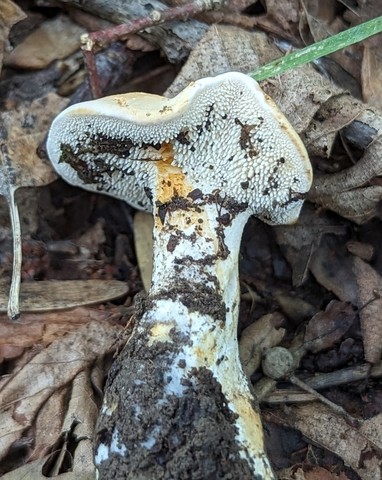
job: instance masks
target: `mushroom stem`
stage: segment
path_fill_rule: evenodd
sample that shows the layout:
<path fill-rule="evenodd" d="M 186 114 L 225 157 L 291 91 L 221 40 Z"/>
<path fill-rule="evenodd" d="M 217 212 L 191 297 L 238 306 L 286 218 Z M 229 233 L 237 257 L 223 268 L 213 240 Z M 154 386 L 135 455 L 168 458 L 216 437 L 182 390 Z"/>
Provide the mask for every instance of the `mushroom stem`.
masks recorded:
<path fill-rule="evenodd" d="M 96 462 L 101 478 L 154 479 L 207 479 L 211 478 L 272 479 L 273 475 L 264 451 L 260 419 L 248 383 L 240 366 L 236 334 L 239 303 L 239 289 L 237 273 L 238 253 L 242 231 L 248 217 L 254 215 L 270 224 L 284 224 L 296 221 L 312 179 L 312 170 L 304 145 L 287 120 L 254 80 L 240 73 L 232 72 L 215 77 L 197 80 L 172 99 L 141 93 L 120 95 L 72 106 L 58 116 L 50 130 L 47 147 L 52 163 L 60 174 L 72 184 L 120 198 L 141 209 L 154 210 L 154 268 L 152 286 L 147 298 L 138 309 L 135 332 L 112 367 L 97 428 Z"/>
<path fill-rule="evenodd" d="M 112 478 L 122 471 L 129 472 L 127 478 L 151 479 L 156 478 L 224 478 L 228 474 L 235 478 L 258 479 L 272 479 L 273 475 L 264 448 L 261 422 L 254 399 L 239 361 L 237 331 L 239 301 L 238 256 L 242 231 L 250 215 L 246 205 L 220 196 L 218 192 L 206 193 L 189 185 L 178 168 L 171 166 L 159 169 L 154 207 L 154 258 L 152 286 L 133 336 L 116 362 L 110 375 L 101 416 L 98 425 L 98 445 L 96 449 L 96 462 L 101 478 Z M 182 193 L 178 193 L 179 179 L 182 184 Z"/>

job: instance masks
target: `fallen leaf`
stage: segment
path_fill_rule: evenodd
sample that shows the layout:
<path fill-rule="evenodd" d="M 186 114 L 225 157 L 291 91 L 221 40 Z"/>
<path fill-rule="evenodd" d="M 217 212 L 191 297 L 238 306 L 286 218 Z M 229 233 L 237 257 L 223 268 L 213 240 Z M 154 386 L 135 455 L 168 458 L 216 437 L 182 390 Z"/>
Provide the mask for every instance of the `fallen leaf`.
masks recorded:
<path fill-rule="evenodd" d="M 41 473 L 44 466 L 50 457 L 48 454 L 47 456 L 25 465 L 1 476 L 2 480 L 39 480 L 45 478 Z M 78 471 L 74 472 L 69 472 L 58 475 L 60 480 L 94 480 L 95 476 L 94 472 L 89 473 Z"/>
<path fill-rule="evenodd" d="M 331 301 L 323 312 L 319 312 L 311 318 L 307 326 L 304 339 L 304 347 L 309 351 L 316 353 L 322 350 L 332 348 L 334 344 L 341 340 L 354 323 L 356 318 L 356 314 L 350 304 L 333 300 Z"/>
<path fill-rule="evenodd" d="M 10 160 L 7 173 L 2 170 L 2 188 L 4 188 L 3 184 L 7 179 L 11 186 L 15 188 L 47 185 L 57 178 L 57 176 L 48 160 L 40 157 L 37 152 L 38 147 L 43 141 L 50 125 L 55 116 L 68 104 L 68 100 L 60 97 L 53 92 L 43 97 L 20 105 L 14 110 L 1 112 L 0 118 L 1 136 L 1 145 L 6 148 L 6 153 Z"/>
<path fill-rule="evenodd" d="M 67 16 L 60 15 L 50 20 L 47 20 L 38 28 L 13 49 L 7 60 L 7 64 L 16 68 L 35 69 L 41 69 L 47 67 L 52 61 L 65 58 L 80 48 L 80 36 L 87 31 L 74 22 Z"/>
<path fill-rule="evenodd" d="M 70 388 L 69 385 L 56 390 L 46 401 L 42 406 L 35 419 L 34 426 L 35 430 L 33 448 L 28 458 L 28 462 L 32 462 L 47 455 L 50 451 L 52 447 L 58 440 L 61 434 L 62 429 L 63 417 L 67 403 L 67 398 Z"/>
<path fill-rule="evenodd" d="M 145 290 L 148 291 L 151 285 L 152 267 L 153 243 L 152 235 L 153 233 L 153 215 L 143 212 L 137 212 L 134 217 L 134 241 L 137 258 L 137 262 L 139 267 L 141 277 Z"/>
<path fill-rule="evenodd" d="M 338 184 L 338 190 L 336 194 L 321 194 L 315 201 L 320 204 L 323 208 L 334 211 L 339 215 L 352 221 L 357 224 L 362 224 L 367 222 L 377 216 L 379 216 L 379 212 L 382 196 L 382 186 L 374 186 L 359 188 L 355 188 L 350 191 L 339 191 L 342 187 Z M 333 182 L 337 181 L 334 178 Z"/>
<path fill-rule="evenodd" d="M 354 259 L 354 269 L 358 290 L 358 303 L 365 354 L 365 359 L 369 362 L 374 364 L 380 362 L 382 355 L 382 318 L 381 314 L 382 308 L 382 278 L 373 267 L 356 256 Z"/>
<path fill-rule="evenodd" d="M 375 182 L 382 174 L 382 169 L 380 160 L 382 153 L 382 145 L 379 139 L 382 134 L 382 116 L 378 110 L 371 107 L 359 109 L 360 103 L 351 99 L 351 104 L 346 107 L 347 112 L 353 110 L 357 115 L 356 119 L 342 130 L 342 134 L 349 145 L 348 148 L 352 148 L 364 150 L 362 156 L 355 164 L 336 173 L 324 174 L 316 173 L 312 187 L 308 195 L 309 200 L 335 212 L 344 217 L 358 224 L 364 223 L 375 217 L 379 217 L 380 212 L 379 208 L 382 197 L 382 187 Z M 337 107 L 341 108 L 343 100 L 339 97 Z M 315 132 L 309 134 L 312 138 Z"/>
<path fill-rule="evenodd" d="M 322 0 L 319 5 L 313 0 L 303 0 L 302 4 L 310 30 L 310 32 L 315 42 L 322 40 L 338 32 L 338 29 L 333 28 L 332 23 L 336 17 L 336 5 L 330 0 Z"/>
<path fill-rule="evenodd" d="M 266 7 L 267 17 L 272 25 L 275 24 L 280 26 L 280 30 L 293 37 L 297 35 L 297 31 L 298 23 L 300 15 L 300 6 L 299 1 L 295 0 L 290 1 L 286 2 L 280 2 L 276 0 L 266 0 Z"/>
<path fill-rule="evenodd" d="M 363 52 L 362 69 L 362 88 L 364 101 L 377 108 L 382 111 L 382 55 L 380 50 L 380 46 L 370 47 L 366 45 Z"/>
<path fill-rule="evenodd" d="M 279 305 L 283 313 L 291 320 L 294 325 L 298 325 L 309 318 L 311 318 L 318 310 L 312 305 L 299 296 L 288 293 L 275 293 L 274 298 Z"/>
<path fill-rule="evenodd" d="M 338 475 L 322 467 L 313 465 L 307 462 L 307 463 L 301 466 L 294 466 L 277 472 L 278 480 L 351 480 L 342 472 Z"/>
<path fill-rule="evenodd" d="M 8 42 L 8 38 L 9 32 L 12 26 L 18 22 L 26 18 L 26 14 L 22 11 L 20 7 L 16 5 L 13 1 L 9 0 L 2 0 L 0 11 L 0 73 L 1 73 L 3 62 L 3 55 Z"/>
<path fill-rule="evenodd" d="M 86 258 L 90 258 L 94 256 L 99 253 L 100 246 L 106 242 L 106 236 L 104 230 L 105 222 L 103 218 L 97 220 L 97 221 L 94 225 L 87 229 L 85 233 L 81 235 L 75 243 L 80 247 L 82 255 Z"/>
<path fill-rule="evenodd" d="M 91 280 L 43 281 L 27 282 L 21 283 L 20 298 L 20 309 L 24 312 L 40 312 L 53 310 L 66 309 L 82 306 L 106 302 L 119 298 L 127 294 L 129 290 L 128 283 L 115 280 Z M 0 312 L 7 311 L 7 297 L 6 293 L 7 289 L 0 282 Z"/>
<path fill-rule="evenodd" d="M 347 93 L 334 95 L 325 101 L 321 106 L 315 117 L 312 118 L 309 127 L 304 133 L 304 143 L 309 152 L 309 156 L 317 156 L 321 158 L 330 158 L 334 144 L 339 132 L 354 121 L 362 113 L 365 108 L 364 104 L 355 99 Z"/>
<path fill-rule="evenodd" d="M 349 240 L 346 244 L 346 246 L 349 252 L 355 256 L 356 256 L 366 261 L 371 261 L 375 253 L 375 249 L 373 245 L 353 240 Z"/>
<path fill-rule="evenodd" d="M 55 311 L 47 313 L 26 313 L 16 322 L 10 322 L 6 315 L 0 315 L 0 361 L 13 359 L 13 366 L 15 370 L 21 367 L 31 359 L 25 358 L 26 354 L 30 352 L 29 347 L 33 347 L 32 356 L 36 354 L 38 349 L 51 344 L 53 341 L 61 339 L 70 332 L 75 331 L 82 325 L 92 322 L 109 322 L 122 323 L 120 318 L 124 315 L 124 311 L 117 307 L 110 309 L 100 309 L 88 307 L 78 307 L 73 309 L 62 311 Z"/>
<path fill-rule="evenodd" d="M 353 272 L 353 258 L 347 253 L 343 244 L 343 239 L 330 235 L 326 235 L 321 241 L 319 245 L 311 259 L 309 267 L 317 282 L 328 290 L 332 292 L 343 302 L 349 302 L 356 306 L 357 303 L 357 288 L 355 276 Z"/>
<path fill-rule="evenodd" d="M 321 241 L 326 235 L 331 234 L 338 236 L 343 236 L 346 232 L 346 227 L 337 222 L 337 223 L 323 215 L 321 215 L 310 205 L 304 205 L 298 223 L 290 226 L 275 226 L 273 229 L 276 235 L 277 243 L 279 244 L 283 254 L 292 268 L 292 278 L 294 286 L 300 286 L 307 280 L 312 262 L 316 258 L 318 249 L 321 249 Z"/>
<path fill-rule="evenodd" d="M 244 370 L 248 377 L 249 377 L 259 368 L 264 351 L 267 349 L 280 344 L 285 334 L 285 329 L 279 327 L 282 322 L 283 316 L 276 312 L 277 313 L 268 314 L 263 316 L 243 330 L 239 342 L 239 353 L 241 362 Z"/>
<path fill-rule="evenodd" d="M 359 475 L 362 480 L 375 480 L 380 478 L 380 468 L 382 460 L 380 441 L 375 444 L 375 437 L 382 438 L 381 423 L 375 424 L 375 433 L 371 439 L 359 428 L 350 425 L 345 418 L 335 413 L 325 405 L 316 402 L 307 405 L 291 406 L 284 410 L 272 410 L 270 421 L 275 420 L 298 430 L 313 443 L 327 449 L 340 457 L 346 465 L 350 467 Z M 269 416 L 264 413 L 265 418 Z"/>
<path fill-rule="evenodd" d="M 166 91 L 164 95 L 170 97 L 175 96 L 191 82 L 203 77 L 214 76 L 229 71 L 239 71 L 246 73 L 256 68 L 262 64 L 275 59 L 281 55 L 278 49 L 270 44 L 266 35 L 258 32 L 248 32 L 242 29 L 225 25 L 213 25 L 206 33 L 191 52 L 187 61 L 171 85 Z M 240 50 L 236 47 L 240 43 Z"/>
<path fill-rule="evenodd" d="M 87 473 L 95 475 L 95 468 L 93 458 L 92 440 L 94 436 L 94 429 L 98 413 L 98 408 L 94 399 L 94 395 L 90 381 L 89 371 L 81 371 L 74 379 L 71 386 L 70 397 L 66 402 L 67 408 L 65 412 L 61 410 L 61 417 L 63 421 L 61 436 L 56 444 L 51 443 L 51 456 L 44 465 L 41 472 L 47 477 L 54 477 L 63 473 L 70 472 L 77 472 L 82 475 Z"/>
<path fill-rule="evenodd" d="M 38 411 L 50 396 L 56 391 L 70 382 L 80 372 L 91 366 L 96 359 L 110 352 L 115 346 L 117 336 L 122 332 L 122 327 L 105 322 L 90 322 L 69 333 L 62 339 L 53 342 L 46 348 L 32 357 L 28 363 L 15 373 L 8 377 L 8 382 L 2 385 L 0 393 L 1 400 L 0 407 L 0 459 L 4 459 L 8 451 L 12 446 L 32 424 Z"/>
<path fill-rule="evenodd" d="M 382 413 L 377 415 L 364 421 L 363 422 L 360 428 L 360 430 L 365 436 L 371 440 L 382 450 Z"/>
<path fill-rule="evenodd" d="M 329 0 L 323 0 L 318 3 L 314 0 L 304 0 L 302 3 L 304 10 L 306 21 L 309 27 L 310 36 L 307 39 L 305 35 L 302 36 L 306 43 L 314 43 L 339 33 L 349 28 L 348 23 L 342 15 L 338 15 L 338 11 L 336 3 Z M 361 45 L 353 45 L 342 48 L 339 52 L 332 53 L 329 58 L 351 75 L 358 81 L 360 76 L 360 64 L 354 60 L 362 54 L 362 49 Z M 339 79 L 337 74 L 333 79 L 336 84 L 339 85 Z M 303 31 L 301 27 L 300 25 L 300 31 Z"/>

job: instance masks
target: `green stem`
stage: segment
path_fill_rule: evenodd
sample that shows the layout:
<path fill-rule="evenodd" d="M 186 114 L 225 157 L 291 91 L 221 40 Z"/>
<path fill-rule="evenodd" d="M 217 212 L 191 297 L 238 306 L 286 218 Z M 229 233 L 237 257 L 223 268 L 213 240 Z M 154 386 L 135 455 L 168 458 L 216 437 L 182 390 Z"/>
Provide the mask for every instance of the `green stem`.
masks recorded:
<path fill-rule="evenodd" d="M 362 41 L 374 35 L 382 32 L 382 16 L 376 18 L 359 25 L 304 48 L 293 52 L 266 65 L 259 68 L 255 71 L 248 74 L 253 78 L 258 81 L 273 77 L 294 68 L 335 52 L 351 45 Z"/>

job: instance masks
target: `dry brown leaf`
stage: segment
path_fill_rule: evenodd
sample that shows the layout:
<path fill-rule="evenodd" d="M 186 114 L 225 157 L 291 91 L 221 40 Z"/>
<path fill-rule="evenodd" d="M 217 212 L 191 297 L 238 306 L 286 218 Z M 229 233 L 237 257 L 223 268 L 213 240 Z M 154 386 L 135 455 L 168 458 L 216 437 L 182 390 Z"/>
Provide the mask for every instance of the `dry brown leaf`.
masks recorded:
<path fill-rule="evenodd" d="M 47 462 L 50 458 L 50 455 L 43 458 L 27 464 L 1 476 L 2 480 L 41 480 L 47 478 L 44 476 L 42 476 L 41 472 Z M 77 472 L 70 472 L 64 473 L 59 475 L 59 480 L 94 480 L 96 474 L 87 472 L 75 471 Z"/>
<path fill-rule="evenodd" d="M 91 305 L 110 301 L 121 297 L 127 294 L 129 290 L 129 285 L 125 282 L 114 280 L 96 280 L 90 279 L 88 280 L 47 281 L 29 282 L 25 282 L 21 284 L 20 297 L 20 309 L 24 312 L 39 312 L 63 309 L 68 309 L 80 306 Z M 0 281 L 0 312 L 7 312 L 7 289 Z"/>
<path fill-rule="evenodd" d="M 366 360 L 374 364 L 379 362 L 382 357 L 382 318 L 381 314 L 382 310 L 382 278 L 370 265 L 359 258 L 355 256 L 354 261 L 354 268 L 358 289 L 358 303 L 362 334 Z"/>
<path fill-rule="evenodd" d="M 342 472 L 338 475 L 322 467 L 308 464 L 308 463 L 300 467 L 292 466 L 294 467 L 277 472 L 279 480 L 351 480 Z"/>
<path fill-rule="evenodd" d="M 312 119 L 310 124 L 304 135 L 304 143 L 308 150 L 311 156 L 317 155 L 322 158 L 326 158 L 330 157 L 334 143 L 339 131 L 348 125 L 360 115 L 364 111 L 365 107 L 362 103 L 356 100 L 345 92 L 343 94 L 334 96 L 322 104 L 318 114 Z"/>
<path fill-rule="evenodd" d="M 332 292 L 342 301 L 351 303 L 357 306 L 357 288 L 355 276 L 353 272 L 353 258 L 348 255 L 343 245 L 342 239 L 330 236 L 323 237 L 319 246 L 312 256 L 309 267 L 317 282 L 328 290 Z"/>
<path fill-rule="evenodd" d="M 86 230 L 76 242 L 79 247 L 84 258 L 92 258 L 99 252 L 100 246 L 106 242 L 106 236 L 104 231 L 105 221 L 102 217 L 96 221 L 96 223 Z"/>
<path fill-rule="evenodd" d="M 67 16 L 60 15 L 53 19 L 45 21 L 38 29 L 33 32 L 20 44 L 16 46 L 7 59 L 7 64 L 17 68 L 34 69 L 41 69 L 47 67 L 52 61 L 65 58 L 80 48 L 80 36 L 87 31 L 75 23 Z"/>
<path fill-rule="evenodd" d="M 373 260 L 372 259 L 375 253 L 375 249 L 373 245 L 366 243 L 360 242 L 353 240 L 349 240 L 346 244 L 346 246 L 349 252 L 355 256 L 359 257 L 364 260 L 367 261 Z"/>
<path fill-rule="evenodd" d="M 76 424 L 72 431 L 72 435 L 78 443 L 77 447 L 74 453 L 73 464 L 73 471 L 80 473 L 93 473 L 95 476 L 95 468 L 93 458 L 93 446 L 92 442 L 94 435 L 94 430 L 98 414 L 98 408 L 94 398 L 94 394 L 90 380 L 90 372 L 80 372 L 73 382 L 73 387 L 70 401 L 64 425 L 69 425 L 70 420 Z"/>
<path fill-rule="evenodd" d="M 282 322 L 283 316 L 276 312 L 275 313 L 264 315 L 260 319 L 253 323 L 243 330 L 239 342 L 239 353 L 241 362 L 244 370 L 248 377 L 249 377 L 259 368 L 264 351 L 267 349 L 280 344 L 285 334 L 285 328 L 277 328 Z"/>
<path fill-rule="evenodd" d="M 34 426 L 35 431 L 34 436 L 33 449 L 28 458 L 28 462 L 32 462 L 47 455 L 50 451 L 52 447 L 58 440 L 61 434 L 64 414 L 67 403 L 67 396 L 70 389 L 70 385 L 68 385 L 54 391 L 52 394 L 42 406 L 35 419 Z"/>
<path fill-rule="evenodd" d="M 54 447 L 50 457 L 44 465 L 43 470 L 45 476 L 54 477 L 64 472 L 77 472 L 81 474 L 93 474 L 95 477 L 95 468 L 93 458 L 92 439 L 94 435 L 94 429 L 98 413 L 98 409 L 94 400 L 94 396 L 90 380 L 89 371 L 82 371 L 73 379 L 69 402 L 66 402 L 67 408 L 66 413 L 64 410 L 60 412 L 63 423 L 60 441 L 51 444 L 51 448 Z"/>
<path fill-rule="evenodd" d="M 337 186 L 338 190 L 336 194 L 320 194 L 319 197 L 313 200 L 319 203 L 323 208 L 334 211 L 339 215 L 352 221 L 357 224 L 363 224 L 379 215 L 379 208 L 382 197 L 382 186 L 373 186 L 356 189 L 349 191 L 339 191 L 342 187 L 339 183 Z"/>
<path fill-rule="evenodd" d="M 304 0 L 303 3 L 305 16 L 309 27 L 311 38 L 305 39 L 306 43 L 311 43 L 320 41 L 332 35 L 340 33 L 348 28 L 348 24 L 338 12 L 338 5 L 331 0 L 325 0 L 318 2 L 315 0 Z M 362 54 L 362 48 L 359 44 L 343 48 L 329 57 L 333 59 L 337 65 L 341 66 L 355 78 L 359 81 L 360 71 L 359 61 L 355 60 Z M 338 70 L 337 75 L 333 77 L 335 82 L 339 85 Z"/>
<path fill-rule="evenodd" d="M 9 377 L 7 383 L 2 385 L 0 393 L 0 459 L 4 459 L 8 451 L 12 446 L 32 424 L 38 411 L 41 407 L 53 393 L 73 380 L 78 373 L 90 367 L 96 359 L 111 351 L 119 334 L 121 333 L 122 327 L 102 322 L 91 322 L 81 326 L 75 331 L 71 332 L 62 339 L 55 341 L 35 356 L 18 371 Z"/>
<path fill-rule="evenodd" d="M 310 33 L 314 41 L 317 42 L 337 33 L 339 30 L 333 27 L 332 23 L 336 18 L 336 4 L 330 0 L 322 0 L 319 4 L 313 0 L 302 0 L 302 4 L 304 11 L 306 20 L 309 26 Z"/>
<path fill-rule="evenodd" d="M 316 314 L 309 322 L 306 329 L 304 340 L 304 347 L 308 350 L 314 353 L 333 347 L 335 343 L 342 339 L 342 338 L 353 324 L 357 315 L 350 304 L 333 300 L 328 305 L 324 311 Z"/>
<path fill-rule="evenodd" d="M 151 285 L 152 268 L 153 242 L 152 236 L 153 232 L 153 215 L 143 212 L 136 212 L 134 219 L 134 241 L 137 259 L 141 277 L 145 290 L 148 291 Z"/>
<path fill-rule="evenodd" d="M 0 116 L 0 125 L 2 134 L 1 145 L 6 148 L 6 153 L 10 162 L 7 178 L 2 168 L 1 189 L 3 189 L 6 181 L 14 187 L 31 187 L 47 185 L 57 178 L 57 176 L 48 160 L 40 158 L 37 153 L 37 149 L 44 139 L 51 123 L 54 118 L 68 103 L 68 99 L 64 99 L 55 94 L 51 93 L 46 96 L 18 106 L 15 110 L 2 112 Z"/>
<path fill-rule="evenodd" d="M 313 184 L 308 196 L 309 200 L 332 210 L 358 224 L 364 223 L 380 214 L 379 206 L 382 198 L 382 187 L 375 183 L 376 179 L 382 175 L 382 168 L 380 160 L 382 153 L 382 143 L 380 139 L 382 132 L 382 116 L 379 111 L 371 107 L 358 110 L 356 102 L 352 100 L 351 104 L 346 110 L 353 109 L 357 115 L 356 120 L 343 129 L 343 133 L 348 140 L 351 147 L 364 149 L 363 156 L 352 166 L 337 173 L 329 174 L 322 174 L 316 173 Z"/>
<path fill-rule="evenodd" d="M 360 430 L 363 434 L 377 445 L 382 450 L 382 413 L 381 413 L 373 417 L 365 420 L 361 425 Z"/>
<path fill-rule="evenodd" d="M 309 318 L 310 318 L 317 312 L 317 308 L 299 296 L 292 294 L 288 292 L 283 293 L 275 293 L 274 296 L 275 301 L 279 304 L 281 311 L 292 321 L 293 325 L 298 325 Z"/>
<path fill-rule="evenodd" d="M 286 226 L 274 226 L 277 241 L 282 251 L 292 268 L 292 278 L 294 287 L 302 285 L 307 278 L 312 261 L 317 256 L 317 250 L 321 249 L 321 241 L 326 235 L 331 234 L 338 236 L 343 236 L 346 232 L 346 228 L 340 224 L 336 223 L 315 211 L 313 207 L 309 205 L 304 205 L 299 221 L 296 225 Z"/>
<path fill-rule="evenodd" d="M 281 2 L 277 0 L 266 0 L 266 5 L 267 17 L 271 24 L 275 24 L 280 26 L 280 31 L 286 32 L 283 34 L 296 37 L 298 23 L 300 15 L 300 3 L 298 0 L 294 0 L 286 2 Z"/>
<path fill-rule="evenodd" d="M 0 345 L 0 363 L 1 363 L 5 360 L 11 360 L 11 359 L 19 357 L 23 352 L 24 351 L 24 347 L 17 345 L 12 345 L 6 344 L 4 345 Z"/>
<path fill-rule="evenodd" d="M 339 456 L 347 466 L 351 467 L 358 474 L 362 480 L 375 480 L 380 478 L 380 469 L 382 458 L 380 442 L 376 445 L 374 438 L 382 438 L 381 422 L 374 424 L 375 435 L 370 439 L 361 429 L 350 425 L 344 417 L 338 415 L 326 406 L 317 402 L 311 404 L 289 407 L 285 410 L 272 411 L 271 421 L 276 419 L 287 425 L 298 430 L 311 441 Z"/>
<path fill-rule="evenodd" d="M 192 51 L 186 63 L 181 70 L 174 81 L 165 93 L 165 96 L 173 97 L 186 87 L 190 82 L 203 77 L 213 76 L 230 71 L 241 71 L 246 73 L 254 69 L 262 64 L 275 59 L 280 56 L 279 50 L 270 43 L 266 35 L 255 31 L 251 33 L 239 28 L 222 25 L 215 25 L 211 27 Z M 240 43 L 240 50 L 236 47 Z"/>
<path fill-rule="evenodd" d="M 77 308 L 60 312 L 38 313 L 40 314 L 26 313 L 16 322 L 10 322 L 3 313 L 0 317 L 0 351 L 5 359 L 13 358 L 20 355 L 26 348 L 38 345 L 45 346 L 62 337 L 72 331 L 78 329 L 80 325 L 94 321 L 99 322 L 110 321 L 113 316 L 121 317 L 120 311 L 106 310 L 100 310 L 95 308 L 83 307 L 77 307 Z"/>
<path fill-rule="evenodd" d="M 1 73 L 3 62 L 3 56 L 6 46 L 8 42 L 8 38 L 9 32 L 12 26 L 18 22 L 26 18 L 26 14 L 22 11 L 20 7 L 15 4 L 12 0 L 2 0 L 0 8 L 0 73 Z"/>
<path fill-rule="evenodd" d="M 376 108 L 382 111 L 382 55 L 380 45 L 379 46 L 371 47 L 365 46 L 363 54 L 362 69 L 362 88 L 364 101 Z"/>

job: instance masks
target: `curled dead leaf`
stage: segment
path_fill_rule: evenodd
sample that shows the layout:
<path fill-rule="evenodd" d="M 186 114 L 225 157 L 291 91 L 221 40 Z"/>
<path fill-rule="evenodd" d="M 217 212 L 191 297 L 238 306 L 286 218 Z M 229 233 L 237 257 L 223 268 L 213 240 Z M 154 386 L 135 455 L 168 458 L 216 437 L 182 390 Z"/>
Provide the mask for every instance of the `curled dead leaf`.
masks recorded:
<path fill-rule="evenodd" d="M 282 340 L 285 334 L 285 329 L 279 327 L 282 321 L 283 317 L 280 313 L 275 312 L 275 313 L 265 315 L 255 322 L 243 330 L 239 343 L 239 349 L 240 359 L 246 374 L 249 377 L 259 368 L 264 351 L 269 348 L 278 345 Z"/>
<path fill-rule="evenodd" d="M 87 369 L 99 358 L 113 350 L 116 346 L 116 340 L 123 328 L 106 322 L 97 322 L 93 321 L 80 326 L 77 330 L 70 332 L 62 339 L 56 340 L 40 352 L 31 357 L 30 361 L 15 373 L 8 377 L 8 381 L 0 386 L 0 459 L 4 459 L 13 446 L 32 425 L 39 411 L 52 394 L 69 384 L 79 373 Z"/>
<path fill-rule="evenodd" d="M 366 360 L 374 364 L 379 362 L 382 357 L 382 318 L 381 314 L 382 308 L 382 278 L 373 267 L 356 256 L 354 259 L 354 270 L 356 278 L 358 290 L 358 303 L 362 334 Z"/>
<path fill-rule="evenodd" d="M 316 353 L 324 349 L 332 348 L 346 333 L 353 324 L 356 317 L 356 314 L 350 304 L 333 300 L 328 305 L 325 311 L 318 313 L 312 317 L 307 326 L 304 339 L 304 345 L 307 350 Z"/>
<path fill-rule="evenodd" d="M 374 480 L 380 477 L 380 467 L 382 460 L 381 448 L 380 441 L 374 442 L 377 434 L 382 439 L 382 432 L 378 423 L 374 424 L 374 427 L 379 429 L 373 437 L 368 437 L 361 429 L 356 426 L 349 425 L 348 421 L 321 403 L 316 402 L 311 404 L 295 406 L 290 406 L 287 411 L 280 409 L 272 411 L 272 422 L 276 419 L 286 425 L 299 430 L 302 434 L 316 444 L 329 450 L 337 455 L 344 461 L 345 465 L 350 466 L 359 476 L 363 480 Z"/>

